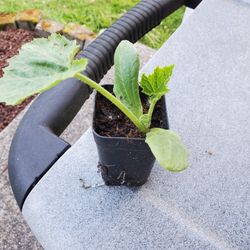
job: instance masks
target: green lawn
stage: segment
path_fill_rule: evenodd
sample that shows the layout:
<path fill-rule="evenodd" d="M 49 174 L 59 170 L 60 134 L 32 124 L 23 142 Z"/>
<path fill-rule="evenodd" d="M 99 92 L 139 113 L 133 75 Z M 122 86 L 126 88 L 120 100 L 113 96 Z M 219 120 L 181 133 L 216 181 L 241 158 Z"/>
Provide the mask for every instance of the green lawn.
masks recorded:
<path fill-rule="evenodd" d="M 0 0 L 0 12 L 14 12 L 31 8 L 38 8 L 42 10 L 47 18 L 50 18 L 64 23 L 71 22 L 77 22 L 84 24 L 95 32 L 108 27 L 124 13 L 138 2 L 138 0 L 126 0 L 124 1 L 118 0 L 50 0 Z M 179 26 L 183 16 L 184 8 L 181 8 L 163 21 L 160 26 L 159 26 L 145 36 L 141 41 L 148 46 L 155 48 L 159 48 L 161 45 L 175 30 Z"/>

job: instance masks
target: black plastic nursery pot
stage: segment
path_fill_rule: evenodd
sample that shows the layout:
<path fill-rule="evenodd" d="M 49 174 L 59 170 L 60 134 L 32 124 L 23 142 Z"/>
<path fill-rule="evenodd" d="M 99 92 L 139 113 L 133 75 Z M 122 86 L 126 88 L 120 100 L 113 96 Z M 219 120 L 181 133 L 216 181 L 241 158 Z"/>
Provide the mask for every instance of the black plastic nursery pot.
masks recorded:
<path fill-rule="evenodd" d="M 97 102 L 102 98 L 101 94 L 97 93 L 95 99 L 95 106 L 93 120 L 93 133 L 95 142 L 96 142 L 99 159 L 98 167 L 101 173 L 103 179 L 106 185 L 115 185 L 138 186 L 143 185 L 147 180 L 150 175 L 153 166 L 155 162 L 155 158 L 152 153 L 144 138 L 135 138 L 121 137 L 105 136 L 101 135 L 97 130 L 98 125 L 96 120 L 97 114 Z M 165 99 L 163 96 L 160 102 L 160 110 L 161 114 L 156 116 L 160 117 L 160 127 L 167 129 L 169 128 L 166 109 Z M 104 85 L 105 88 L 111 92 L 113 88 L 113 85 Z"/>

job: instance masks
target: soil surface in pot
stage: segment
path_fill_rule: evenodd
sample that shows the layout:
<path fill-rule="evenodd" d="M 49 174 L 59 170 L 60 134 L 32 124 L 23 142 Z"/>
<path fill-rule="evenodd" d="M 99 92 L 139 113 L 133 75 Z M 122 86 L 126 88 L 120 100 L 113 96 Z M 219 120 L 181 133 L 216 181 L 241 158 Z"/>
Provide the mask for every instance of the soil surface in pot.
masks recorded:
<path fill-rule="evenodd" d="M 98 93 L 98 97 L 96 101 L 95 114 L 94 125 L 95 131 L 99 134 L 103 136 L 112 137 L 118 137 L 139 138 L 145 138 L 145 134 L 140 132 L 137 128 L 118 108 L 108 100 L 104 97 Z M 162 110 L 161 101 L 158 101 L 155 107 L 152 118 L 151 128 L 156 127 L 163 127 L 163 122 L 161 114 L 162 114 Z M 149 103 L 147 97 L 141 93 L 141 99 L 143 106 L 144 114 L 148 111 L 149 107 Z"/>
<path fill-rule="evenodd" d="M 25 30 L 21 29 L 11 29 L 4 31 L 0 31 L 0 77 L 4 76 L 3 75 L 3 68 L 7 66 L 8 66 L 7 60 L 17 54 L 22 45 L 26 43 L 31 41 L 34 37 L 34 31 Z M 0 131 L 4 129 L 16 116 L 20 111 L 24 109 L 27 105 L 34 97 L 30 97 L 20 104 L 15 106 L 5 105 L 4 103 L 0 103 Z"/>

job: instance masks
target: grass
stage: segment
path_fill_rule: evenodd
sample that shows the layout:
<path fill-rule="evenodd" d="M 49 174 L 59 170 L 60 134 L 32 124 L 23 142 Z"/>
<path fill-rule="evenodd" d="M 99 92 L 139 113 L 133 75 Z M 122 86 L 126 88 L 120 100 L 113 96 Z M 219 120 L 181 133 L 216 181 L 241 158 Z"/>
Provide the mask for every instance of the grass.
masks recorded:
<path fill-rule="evenodd" d="M 123 14 L 137 3 L 140 1 L 136 0 L 126 0 L 124 1 L 118 0 L 50 0 L 5 0 L 0 2 L 0 12 L 15 12 L 32 8 L 37 8 L 42 10 L 46 18 L 50 18 L 64 23 L 71 22 L 79 22 L 94 31 L 97 32 L 108 27 Z M 159 48 L 162 44 L 176 29 L 180 24 L 183 16 L 184 8 L 180 8 L 180 9 L 164 20 L 163 20 L 161 24 L 141 39 L 141 42 L 153 48 Z"/>

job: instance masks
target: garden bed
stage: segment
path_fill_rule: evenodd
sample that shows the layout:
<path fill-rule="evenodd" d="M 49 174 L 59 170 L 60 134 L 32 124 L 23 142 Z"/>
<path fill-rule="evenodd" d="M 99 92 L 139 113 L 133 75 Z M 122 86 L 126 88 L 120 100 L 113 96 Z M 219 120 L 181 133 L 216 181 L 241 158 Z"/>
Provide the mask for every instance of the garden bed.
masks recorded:
<path fill-rule="evenodd" d="M 10 29 L 12 30 L 0 31 L 0 77 L 4 76 L 3 75 L 3 68 L 7 66 L 7 60 L 17 54 L 22 45 L 26 43 L 31 41 L 34 37 L 34 31 L 19 29 Z M 34 97 L 31 97 L 26 100 L 20 104 L 15 106 L 11 106 L 0 103 L 0 131 L 1 131 L 16 117 L 19 112 L 23 110 L 26 106 L 33 98 Z"/>

